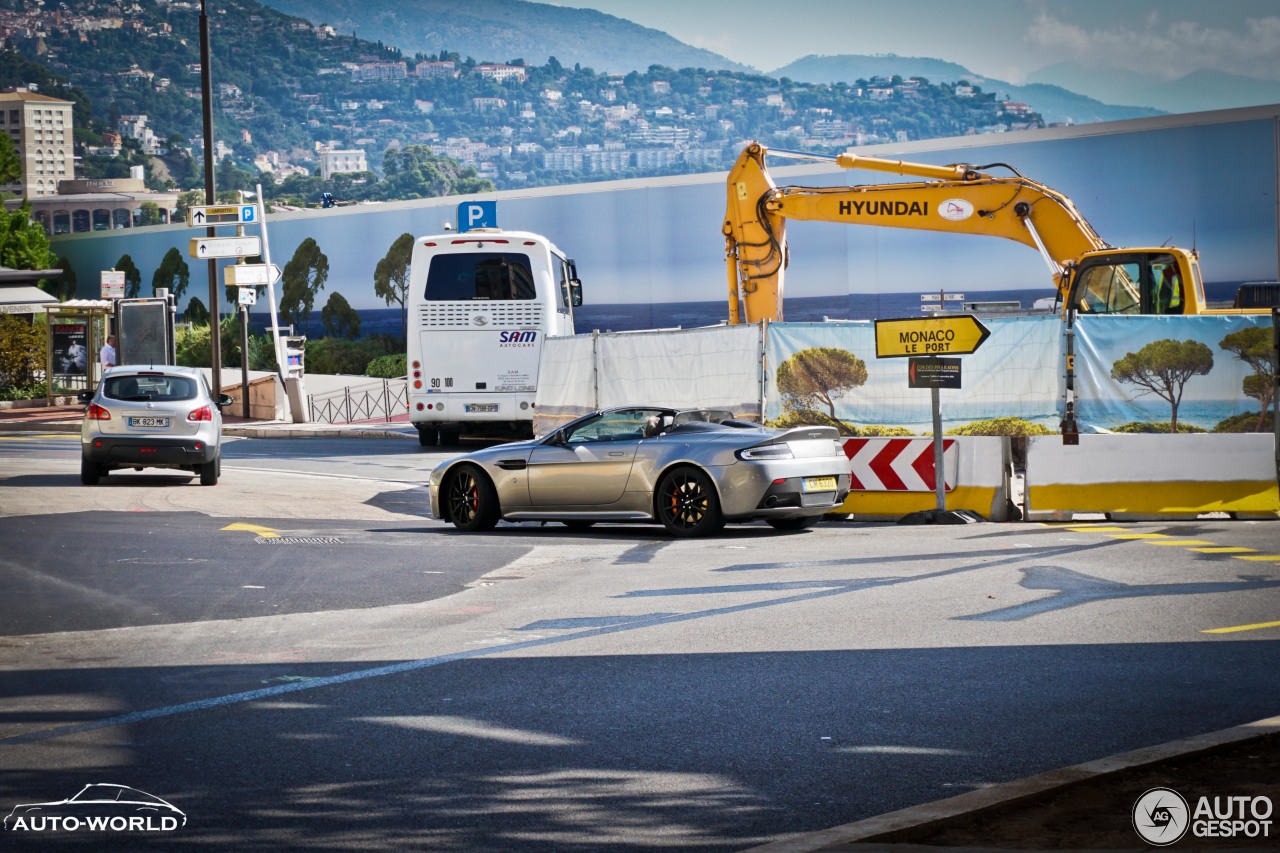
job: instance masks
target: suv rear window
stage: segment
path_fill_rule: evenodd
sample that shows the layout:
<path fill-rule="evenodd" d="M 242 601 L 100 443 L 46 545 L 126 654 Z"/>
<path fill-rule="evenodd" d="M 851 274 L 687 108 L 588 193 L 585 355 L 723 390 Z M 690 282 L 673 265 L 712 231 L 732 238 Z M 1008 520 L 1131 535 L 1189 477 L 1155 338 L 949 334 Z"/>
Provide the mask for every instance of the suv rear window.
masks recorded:
<path fill-rule="evenodd" d="M 528 255 L 516 252 L 482 252 L 484 253 L 444 254 L 433 256 L 429 267 L 424 297 L 427 301 L 515 300 L 532 300 L 536 298 L 536 288 Z"/>
<path fill-rule="evenodd" d="M 160 374 L 140 374 L 110 376 L 105 382 L 104 395 L 110 398 L 129 401 L 177 401 L 194 399 L 197 395 L 197 383 L 190 378 Z"/>

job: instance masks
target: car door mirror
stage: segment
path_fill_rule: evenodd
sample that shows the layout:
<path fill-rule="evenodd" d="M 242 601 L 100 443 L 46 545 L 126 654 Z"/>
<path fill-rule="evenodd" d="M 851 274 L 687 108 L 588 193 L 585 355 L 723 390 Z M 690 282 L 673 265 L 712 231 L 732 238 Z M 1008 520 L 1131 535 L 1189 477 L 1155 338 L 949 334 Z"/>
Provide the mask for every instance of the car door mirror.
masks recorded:
<path fill-rule="evenodd" d="M 82 404 L 87 405 L 92 402 L 95 395 L 95 392 L 91 390 L 83 390 L 78 392 L 77 397 L 78 401 Z"/>
<path fill-rule="evenodd" d="M 220 394 L 216 402 L 219 408 L 224 408 L 233 405 L 235 401 L 230 395 L 224 394 Z"/>

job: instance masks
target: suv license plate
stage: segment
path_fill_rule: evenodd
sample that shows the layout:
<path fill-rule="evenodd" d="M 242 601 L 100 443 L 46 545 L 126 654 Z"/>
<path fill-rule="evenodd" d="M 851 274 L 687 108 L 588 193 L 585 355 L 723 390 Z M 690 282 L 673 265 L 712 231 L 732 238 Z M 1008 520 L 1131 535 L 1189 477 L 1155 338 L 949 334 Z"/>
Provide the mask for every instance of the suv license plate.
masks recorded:
<path fill-rule="evenodd" d="M 468 413 L 495 413 L 499 411 L 499 405 L 495 403 L 487 404 L 467 404 L 464 410 Z"/>
<path fill-rule="evenodd" d="M 837 487 L 837 481 L 835 477 L 809 477 L 803 479 L 803 490 L 807 492 L 818 492 L 835 491 Z"/>
<path fill-rule="evenodd" d="M 170 424 L 170 419 L 166 417 L 129 417 L 128 422 L 129 426 L 133 427 L 152 428 L 162 428 L 167 429 Z"/>

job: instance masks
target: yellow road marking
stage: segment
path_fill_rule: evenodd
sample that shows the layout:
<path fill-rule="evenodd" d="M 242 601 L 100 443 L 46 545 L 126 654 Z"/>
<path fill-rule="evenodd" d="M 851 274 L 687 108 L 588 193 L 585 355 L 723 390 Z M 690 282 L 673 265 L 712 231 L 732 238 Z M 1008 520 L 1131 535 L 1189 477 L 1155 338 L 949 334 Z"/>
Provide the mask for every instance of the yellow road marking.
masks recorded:
<path fill-rule="evenodd" d="M 1280 554 L 1250 554 L 1246 555 L 1236 555 L 1235 559 L 1254 561 L 1280 561 Z"/>
<path fill-rule="evenodd" d="M 1203 630 L 1202 633 L 1223 634 L 1263 629 L 1280 627 L 1280 621 L 1270 622 Z"/>
<path fill-rule="evenodd" d="M 1215 543 L 1205 540 L 1188 539 L 1180 540 L 1151 541 L 1150 544 L 1162 546 L 1213 546 Z"/>
<path fill-rule="evenodd" d="M 1212 547 L 1192 548 L 1191 550 L 1198 553 L 1215 554 L 1224 554 L 1231 553 L 1235 554 L 1256 553 L 1255 549 L 1242 547 L 1223 546 L 1219 547 Z"/>
<path fill-rule="evenodd" d="M 1125 533 L 1123 534 L 1110 534 L 1108 538 L 1127 540 L 1143 540 L 1166 539 L 1170 538 L 1167 534 L 1155 533 Z"/>
<path fill-rule="evenodd" d="M 1122 532 L 1127 529 L 1123 527 L 1107 526 L 1097 526 L 1093 527 L 1067 527 L 1063 529 L 1073 532 Z"/>
<path fill-rule="evenodd" d="M 242 523 L 235 523 L 221 529 L 225 531 L 242 531 L 251 532 L 256 534 L 263 538 L 279 538 L 279 533 L 275 529 L 261 526 Z"/>

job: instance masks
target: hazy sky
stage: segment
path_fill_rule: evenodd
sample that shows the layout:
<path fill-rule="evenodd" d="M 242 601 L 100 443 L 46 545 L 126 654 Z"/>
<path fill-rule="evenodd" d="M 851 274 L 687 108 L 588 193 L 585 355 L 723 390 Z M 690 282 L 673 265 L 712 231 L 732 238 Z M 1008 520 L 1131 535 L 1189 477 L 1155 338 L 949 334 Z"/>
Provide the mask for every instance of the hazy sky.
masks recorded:
<path fill-rule="evenodd" d="M 556 5 L 591 8 L 666 32 L 680 40 L 767 72 L 808 54 L 890 54 L 931 57 L 956 62 L 977 73 L 1019 84 L 1038 67 L 1071 60 L 1094 67 L 1147 72 L 1171 80 L 1197 69 L 1211 69 L 1271 80 L 1280 80 L 1280 2 L 1276 0 L 899 0 L 893 3 L 882 0 L 548 0 Z"/>

